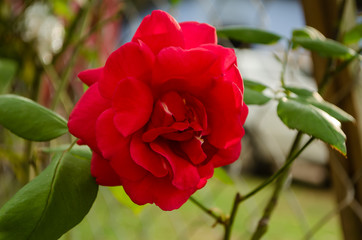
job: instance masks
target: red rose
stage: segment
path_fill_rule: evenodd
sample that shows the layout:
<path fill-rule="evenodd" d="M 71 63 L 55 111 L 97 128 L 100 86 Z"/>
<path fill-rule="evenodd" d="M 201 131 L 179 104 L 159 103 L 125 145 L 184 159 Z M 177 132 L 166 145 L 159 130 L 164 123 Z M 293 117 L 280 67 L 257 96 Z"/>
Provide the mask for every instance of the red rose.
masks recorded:
<path fill-rule="evenodd" d="M 213 174 L 214 168 L 232 163 L 239 157 L 241 146 L 241 139 L 244 134 L 243 126 L 249 109 L 243 102 L 243 82 L 238 70 L 234 50 L 217 45 L 216 30 L 210 25 L 193 22 L 178 23 L 167 12 L 155 11 L 150 15 L 145 17 L 136 32 L 131 42 L 125 44 L 110 55 L 104 67 L 80 72 L 79 78 L 90 86 L 76 105 L 70 116 L 68 126 L 71 133 L 80 139 L 78 143 L 88 145 L 93 151 L 91 166 L 91 172 L 98 184 L 109 186 L 121 185 L 132 200 L 138 204 L 154 203 L 164 210 L 172 210 L 180 207 L 197 190 L 203 187 Z"/>

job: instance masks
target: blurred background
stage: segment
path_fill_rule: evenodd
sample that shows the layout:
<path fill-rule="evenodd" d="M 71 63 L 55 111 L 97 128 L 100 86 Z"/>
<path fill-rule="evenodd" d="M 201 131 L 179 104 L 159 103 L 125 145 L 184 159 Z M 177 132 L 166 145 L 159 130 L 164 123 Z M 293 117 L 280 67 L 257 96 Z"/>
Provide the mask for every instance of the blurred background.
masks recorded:
<path fill-rule="evenodd" d="M 143 17 L 155 9 L 165 10 L 175 17 L 177 21 L 195 21 L 208 23 L 218 28 L 237 25 L 265 29 L 291 39 L 292 30 L 308 25 L 316 28 L 329 38 L 340 40 L 345 32 L 362 21 L 361 13 L 362 3 L 358 0 L 138 0 L 131 1 L 111 0 L 56 0 L 52 1 L 18 0 L 0 0 L 0 94 L 13 93 L 30 98 L 49 108 L 54 109 L 67 119 L 75 103 L 81 96 L 85 88 L 76 76 L 81 70 L 103 66 L 110 53 L 131 39 Z M 356 61 L 351 67 L 335 78 L 323 97 L 354 115 L 357 122 L 343 126 L 347 136 L 348 159 L 342 157 L 317 140 L 303 153 L 293 165 L 288 185 L 281 198 L 264 239 L 357 239 L 362 239 L 362 149 L 361 115 L 362 111 L 362 87 L 361 62 Z M 222 235 L 221 226 L 213 226 L 213 220 L 189 202 L 175 212 L 163 212 L 153 205 L 137 206 L 131 203 L 120 188 L 101 188 L 96 203 L 81 224 L 61 238 L 65 239 L 220 239 Z M 211 179 L 206 187 L 195 194 L 195 198 L 218 211 L 229 212 L 235 191 L 246 193 L 276 171 L 283 163 L 295 132 L 286 128 L 276 115 L 276 104 L 269 103 L 263 106 L 250 106 L 250 114 L 246 122 L 246 135 L 243 139 L 243 147 L 241 159 L 226 168 L 231 178 L 219 177 Z M 69 142 L 70 136 L 65 136 L 50 143 L 33 143 L 22 140 L 0 126 L 0 208 L 20 188 L 47 166 L 50 156 L 41 149 Z M 281 41 L 273 45 L 253 45 L 220 39 L 220 44 L 236 48 L 239 68 L 243 78 L 260 82 L 278 91 L 281 66 L 279 59 L 283 57 L 287 42 Z M 290 53 L 286 75 L 288 84 L 316 90 L 325 70 L 336 63 L 298 48 Z M 254 230 L 271 191 L 270 187 L 241 205 L 235 224 L 234 239 L 248 239 Z M 361 49 L 362 42 L 349 47 Z"/>

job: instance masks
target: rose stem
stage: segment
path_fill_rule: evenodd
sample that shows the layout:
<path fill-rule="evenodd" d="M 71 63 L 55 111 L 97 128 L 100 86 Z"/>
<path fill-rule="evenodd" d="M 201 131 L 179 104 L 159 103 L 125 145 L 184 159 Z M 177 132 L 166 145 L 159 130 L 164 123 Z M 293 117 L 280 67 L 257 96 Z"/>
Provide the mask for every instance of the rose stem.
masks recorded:
<path fill-rule="evenodd" d="M 285 173 L 287 175 L 288 171 L 287 171 L 292 163 L 305 149 L 314 139 L 312 136 L 303 146 L 299 151 L 296 151 L 302 136 L 302 132 L 298 132 L 295 138 L 294 142 L 292 146 L 289 154 L 284 165 L 274 174 L 253 190 L 246 195 L 242 196 L 238 193 L 236 194 L 231 212 L 230 217 L 224 226 L 225 228 L 224 240 L 229 240 L 231 235 L 231 231 L 238 207 L 238 205 L 247 199 L 251 197 L 267 186 L 276 179 L 282 178 Z"/>

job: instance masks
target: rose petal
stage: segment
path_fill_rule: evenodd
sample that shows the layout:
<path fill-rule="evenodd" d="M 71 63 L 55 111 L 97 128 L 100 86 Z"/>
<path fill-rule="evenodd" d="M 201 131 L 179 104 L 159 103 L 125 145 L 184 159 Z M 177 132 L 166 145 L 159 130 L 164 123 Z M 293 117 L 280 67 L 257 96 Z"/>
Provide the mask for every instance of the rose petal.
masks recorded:
<path fill-rule="evenodd" d="M 235 84 L 239 89 L 239 90 L 241 93 L 241 97 L 243 96 L 244 88 L 242 77 L 241 78 L 240 72 L 236 65 L 234 65 L 236 64 L 232 65 L 224 75 L 223 78 L 224 81 L 231 82 Z M 242 99 L 239 99 L 239 102 L 242 102 Z"/>
<path fill-rule="evenodd" d="M 232 145 L 225 149 L 219 149 L 217 153 L 215 154 L 211 160 L 215 168 L 227 165 L 232 163 L 238 159 L 240 155 L 241 149 L 241 142 L 239 142 Z"/>
<path fill-rule="evenodd" d="M 187 130 L 185 131 L 179 132 L 175 132 L 162 134 L 162 136 L 166 139 L 172 140 L 175 141 L 187 141 L 193 138 L 194 134 L 194 131 L 192 130 Z"/>
<path fill-rule="evenodd" d="M 155 185 L 156 187 L 156 192 L 154 193 L 155 199 L 155 204 L 161 208 L 162 209 L 168 211 L 172 210 L 177 209 L 183 205 L 196 190 L 197 189 L 193 188 L 185 190 L 180 190 L 175 187 L 170 183 L 169 179 L 163 179 L 165 178 L 158 180 Z"/>
<path fill-rule="evenodd" d="M 154 104 L 154 107 L 150 122 L 149 125 L 148 123 L 149 128 L 166 127 L 167 127 L 173 124 L 175 121 L 173 118 L 171 113 L 165 111 L 165 110 L 164 106 L 160 100 L 156 100 L 158 101 Z"/>
<path fill-rule="evenodd" d="M 198 190 L 199 189 L 203 188 L 206 184 L 208 179 L 212 177 L 214 173 L 214 166 L 212 161 L 209 161 L 209 162 L 200 166 L 198 166 L 198 171 L 200 175 L 201 178 L 199 184 L 197 186 Z"/>
<path fill-rule="evenodd" d="M 163 135 L 169 133 L 175 132 L 182 131 L 188 128 L 189 126 L 188 122 L 175 122 L 175 123 L 168 127 L 164 127 L 152 128 L 145 132 L 142 137 L 142 140 L 146 142 L 151 142 L 155 140 L 158 136 Z"/>
<path fill-rule="evenodd" d="M 152 14 L 145 17 L 138 28 L 132 40 L 132 41 L 136 41 L 140 40 L 147 44 L 152 50 L 156 55 L 161 49 L 172 46 L 179 47 L 184 47 L 184 41 L 182 32 L 181 28 L 175 19 L 170 15 L 163 11 L 157 10 L 152 12 Z"/>
<path fill-rule="evenodd" d="M 192 93 L 196 93 L 207 90 L 209 86 L 213 84 L 212 80 L 215 72 L 210 69 L 214 64 L 217 59 L 217 55 L 207 49 L 197 48 L 186 50 L 179 48 L 171 47 L 162 50 L 157 56 L 154 67 L 152 78 L 152 84 L 156 86 L 164 84 L 168 81 L 173 80 L 177 81 L 176 91 L 181 92 L 185 90 Z M 218 73 L 214 75 L 220 75 Z"/>
<path fill-rule="evenodd" d="M 94 83 L 96 84 L 91 85 L 81 98 L 77 103 L 69 117 L 68 126 L 70 133 L 77 137 L 81 139 L 82 143 L 86 144 L 93 150 L 100 153 L 96 142 L 96 123 L 97 119 L 102 112 L 111 107 L 111 102 L 101 96 L 98 89 L 98 83 Z"/>
<path fill-rule="evenodd" d="M 125 138 L 118 132 L 114 125 L 113 121 L 115 113 L 113 109 L 108 109 L 100 115 L 96 123 L 96 136 L 97 144 L 103 156 L 107 159 L 109 159 L 117 153 L 121 149 L 126 149 L 129 145 L 130 139 L 129 137 Z"/>
<path fill-rule="evenodd" d="M 226 48 L 219 45 L 209 44 L 205 44 L 200 47 L 208 50 L 212 52 L 216 55 L 218 56 L 217 60 L 214 65 L 213 68 L 224 73 L 225 72 L 232 66 L 237 64 L 237 59 L 235 54 L 235 50 L 231 48 Z"/>
<path fill-rule="evenodd" d="M 148 203 L 154 203 L 158 206 L 165 211 L 169 211 L 177 209 L 183 205 L 196 190 L 196 188 L 185 190 L 181 190 L 172 185 L 168 177 L 160 178 L 156 178 L 151 175 L 147 175 L 141 182 L 124 181 L 123 186 L 125 191 L 134 203 L 142 205 Z"/>
<path fill-rule="evenodd" d="M 162 96 L 161 101 L 162 106 L 164 109 L 164 111 L 169 113 L 174 117 L 176 121 L 180 122 L 185 120 L 186 109 L 185 108 L 185 103 L 183 99 L 177 92 L 173 91 L 171 91 Z"/>
<path fill-rule="evenodd" d="M 208 179 L 212 177 L 214 173 L 214 165 L 213 161 L 209 161 L 208 163 L 198 166 L 198 171 L 201 177 L 205 179 Z"/>
<path fill-rule="evenodd" d="M 143 205 L 149 203 L 154 203 L 154 199 L 152 191 L 155 190 L 154 183 L 154 181 L 155 177 L 154 177 L 150 174 L 149 174 L 139 181 L 134 181 L 124 180 L 122 185 L 125 191 L 130 198 L 133 202 L 139 205 Z"/>
<path fill-rule="evenodd" d="M 164 158 L 159 154 L 152 151 L 148 144 L 144 143 L 142 140 L 142 135 L 140 132 L 133 135 L 132 138 L 130 146 L 130 151 L 132 159 L 139 165 L 153 174 L 154 176 L 159 177 L 163 177 L 167 175 L 168 173 L 168 168 Z"/>
<path fill-rule="evenodd" d="M 137 180 L 141 179 L 145 176 L 146 172 L 143 168 L 136 164 L 132 159 L 130 155 L 130 138 L 125 138 L 118 132 L 113 123 L 114 115 L 114 110 L 110 109 L 101 114 L 97 122 L 96 133 L 98 146 L 102 153 L 104 157 L 110 160 L 110 164 L 114 171 L 119 175 L 121 179 Z"/>
<path fill-rule="evenodd" d="M 190 125 L 195 131 L 202 131 L 202 135 L 207 135 L 208 133 L 207 113 L 203 103 L 198 99 L 186 93 L 185 98 L 186 104 L 191 112 L 192 112 L 192 117 Z"/>
<path fill-rule="evenodd" d="M 96 82 L 98 82 L 103 76 L 103 67 L 99 68 L 93 69 L 90 69 L 86 70 L 79 73 L 78 76 L 81 81 L 87 85 L 90 86 Z"/>
<path fill-rule="evenodd" d="M 104 69 L 104 77 L 100 79 L 99 84 L 100 90 L 102 95 L 107 98 L 113 98 L 114 93 L 117 86 L 120 81 L 126 78 L 134 78 L 146 82 L 150 79 L 150 74 L 153 64 L 154 60 L 154 56 L 148 46 L 141 42 L 130 42 L 123 45 L 111 54 L 107 60 Z"/>
<path fill-rule="evenodd" d="M 131 157 L 129 151 L 129 146 L 128 144 L 127 148 L 121 149 L 116 154 L 110 158 L 110 164 L 114 171 L 118 174 L 122 181 L 124 180 L 139 181 L 144 178 L 147 174 L 147 171 L 140 166 L 135 163 Z"/>
<path fill-rule="evenodd" d="M 207 156 L 206 155 L 203 151 L 202 146 L 203 141 L 201 139 L 194 137 L 191 140 L 187 141 L 180 142 L 181 149 L 183 150 L 191 161 L 192 163 L 196 165 L 201 163 L 205 160 Z"/>
<path fill-rule="evenodd" d="M 117 129 L 123 136 L 127 136 L 133 133 L 143 127 L 149 120 L 153 107 L 153 97 L 147 85 L 142 82 L 135 79 L 131 79 L 127 78 L 120 82 L 117 87 L 114 98 L 113 102 L 113 106 L 116 112 L 114 120 L 115 125 Z"/>
<path fill-rule="evenodd" d="M 245 112 L 246 105 L 239 102 L 242 98 L 241 91 L 235 91 L 235 87 L 238 88 L 234 83 L 226 82 L 220 82 L 209 92 L 208 101 L 205 102 L 208 119 L 209 127 L 211 130 L 207 138 L 211 144 L 218 148 L 225 148 L 240 141 L 244 133 L 243 125 L 247 114 L 247 109 Z M 242 109 L 241 106 L 245 106 Z"/>
<path fill-rule="evenodd" d="M 173 176 L 172 183 L 175 187 L 179 189 L 184 190 L 196 187 L 200 180 L 200 177 L 198 173 L 197 168 L 188 161 L 175 154 L 168 145 L 167 143 L 159 141 L 150 143 L 150 147 L 156 152 L 160 154 L 165 157 L 168 161 L 171 167 L 173 172 Z"/>
<path fill-rule="evenodd" d="M 112 168 L 107 160 L 103 158 L 99 155 L 97 153 L 93 152 L 91 163 L 91 172 L 92 176 L 96 178 L 96 182 L 100 185 L 107 186 L 116 186 L 121 185 L 121 181 L 119 177 L 116 173 Z"/>
<path fill-rule="evenodd" d="M 183 33 L 185 44 L 185 48 L 187 49 L 197 47 L 201 45 L 202 44 L 217 44 L 217 37 L 215 28 L 210 25 L 203 23 L 194 22 L 190 21 L 191 22 L 184 22 L 180 23 L 181 28 Z"/>

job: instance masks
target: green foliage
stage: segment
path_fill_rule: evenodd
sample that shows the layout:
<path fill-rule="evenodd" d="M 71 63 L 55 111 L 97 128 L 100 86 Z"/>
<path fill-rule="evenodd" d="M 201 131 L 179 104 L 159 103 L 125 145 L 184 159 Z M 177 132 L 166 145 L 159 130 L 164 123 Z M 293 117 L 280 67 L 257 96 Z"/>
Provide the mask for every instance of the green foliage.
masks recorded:
<path fill-rule="evenodd" d="M 138 214 L 143 210 L 145 206 L 143 205 L 138 205 L 133 202 L 129 197 L 124 190 L 122 186 L 118 186 L 114 187 L 111 187 L 109 188 L 114 197 L 116 198 L 118 202 L 124 206 L 129 207 L 127 208 L 131 209 L 134 214 Z"/>
<path fill-rule="evenodd" d="M 330 144 L 334 148 L 341 152 L 342 154 L 346 155 L 346 148 L 345 143 L 346 137 L 342 130 L 341 131 L 340 122 L 321 109 L 305 101 L 295 98 L 285 97 L 280 99 L 277 109 L 277 113 L 279 117 L 285 125 L 292 129 L 296 129 L 310 135 L 323 141 Z"/>
<path fill-rule="evenodd" d="M 346 138 L 340 126 L 340 121 L 354 121 L 353 117 L 336 106 L 323 100 L 323 98 L 316 92 L 302 88 L 285 86 L 282 82 L 283 90 L 286 95 L 282 97 L 275 92 L 274 99 L 279 99 L 277 112 L 279 117 L 287 127 L 298 130 L 328 143 L 343 154 L 346 154 L 345 142 Z M 330 39 L 325 38 L 325 36 L 317 30 L 311 27 L 306 27 L 302 29 L 297 29 L 293 31 L 292 38 L 290 42 L 294 48 L 300 46 L 306 49 L 317 53 L 322 56 L 340 59 L 349 59 L 355 56 L 356 52 L 340 43 Z M 251 43 L 272 43 L 281 39 L 276 37 L 273 39 L 268 32 L 258 31 L 242 28 L 218 29 L 219 36 Z M 270 101 L 274 97 L 270 97 L 263 92 L 269 87 L 262 84 L 248 80 L 244 80 L 245 89 L 244 94 L 244 102 L 249 105 L 253 104 L 262 105 Z M 353 39 L 357 39 L 356 32 L 359 28 L 357 27 L 351 31 Z"/>
<path fill-rule="evenodd" d="M 316 92 L 311 91 L 303 88 L 291 87 L 285 87 L 285 89 L 291 92 L 292 92 L 298 96 L 300 101 L 304 101 L 324 111 L 333 117 L 340 121 L 354 121 L 354 120 L 353 116 L 352 116 L 336 106 L 323 100 L 323 98 Z"/>
<path fill-rule="evenodd" d="M 172 5 L 176 5 L 180 3 L 182 1 L 180 0 L 169 0 L 170 4 Z"/>
<path fill-rule="evenodd" d="M 90 148 L 88 146 L 84 145 L 74 145 L 69 151 L 72 155 L 89 160 L 91 160 L 92 156 L 92 152 Z M 68 149 L 70 145 L 68 144 L 63 144 L 65 145 L 60 145 L 55 147 L 47 148 L 43 148 L 42 150 L 43 152 L 52 153 L 59 153 L 64 151 Z"/>
<path fill-rule="evenodd" d="M 20 190 L 15 196 L 0 209 L 0 240 L 19 240 L 26 239 L 43 240 L 58 239 L 64 233 L 79 223 L 89 211 L 97 195 L 98 187 L 94 179 L 90 174 L 90 161 L 77 157 L 65 151 L 63 154 L 57 154 L 49 166 L 37 177 Z"/>
<path fill-rule="evenodd" d="M 346 44 L 351 44 L 356 43 L 361 40 L 362 36 L 362 24 L 358 24 L 345 34 L 343 38 L 343 42 Z"/>
<path fill-rule="evenodd" d="M 326 39 L 324 35 L 316 29 L 312 27 L 308 26 L 303 27 L 305 28 L 297 29 L 293 30 L 292 35 L 292 39 L 299 38 L 303 38 L 316 40 L 320 40 L 322 41 Z M 297 43 L 293 42 L 292 43 L 292 48 L 295 49 L 299 46 Z"/>
<path fill-rule="evenodd" d="M 244 87 L 245 85 L 244 94 L 244 102 L 248 105 L 262 105 L 266 103 L 271 100 L 271 98 L 267 96 L 262 92 L 268 87 L 260 83 L 249 80 L 244 80 Z"/>
<path fill-rule="evenodd" d="M 281 36 L 271 32 L 264 30 L 253 28 L 252 28 L 237 26 L 238 27 L 233 27 L 223 28 L 217 29 L 217 33 L 219 37 L 222 37 L 231 39 L 239 41 L 246 43 L 267 44 L 272 44 L 277 42 L 278 41 L 282 38 Z"/>
<path fill-rule="evenodd" d="M 67 124 L 66 120 L 54 112 L 26 98 L 10 94 L 0 95 L 0 124 L 20 137 L 30 140 L 37 141 L 47 141 L 60 136 L 68 132 Z"/>
<path fill-rule="evenodd" d="M 306 49 L 310 50 L 317 53 L 322 56 L 327 57 L 345 59 L 349 58 L 355 55 L 355 51 L 349 48 L 338 42 L 331 39 L 312 39 L 308 37 L 293 37 L 292 40 L 293 44 L 299 45 Z"/>
<path fill-rule="evenodd" d="M 12 79 L 14 78 L 17 68 L 17 64 L 15 61 L 8 59 L 0 58 L 0 93 L 5 93 L 7 90 L 10 84 Z"/>
<path fill-rule="evenodd" d="M 71 19 L 73 15 L 70 6 L 69 8 L 70 3 L 69 1 L 59 0 L 54 0 L 49 3 L 52 4 L 53 10 L 54 12 L 57 16 L 61 16 L 68 20 L 70 20 Z"/>
<path fill-rule="evenodd" d="M 233 185 L 234 183 L 234 181 L 232 180 L 228 174 L 223 168 L 219 167 L 214 170 L 214 176 L 220 180 L 222 182 L 226 184 Z"/>
<path fill-rule="evenodd" d="M 317 39 L 324 40 L 325 38 L 325 36 L 320 32 L 316 29 L 312 27 L 308 26 L 305 27 L 301 29 L 297 29 L 293 30 L 292 34 L 293 38 L 300 37 L 302 37 L 316 40 Z"/>
<path fill-rule="evenodd" d="M 355 55 L 355 51 L 349 48 L 338 42 L 331 39 L 327 39 L 323 34 L 313 27 L 308 26 L 301 29 L 295 29 L 292 34 L 292 39 L 293 47 L 299 46 L 317 53 L 322 56 L 326 57 L 346 59 L 351 57 Z"/>
<path fill-rule="evenodd" d="M 327 143 L 345 155 L 346 153 L 346 149 L 345 142 L 346 138 L 340 126 L 340 122 L 345 121 L 354 121 L 354 119 L 351 115 L 334 105 L 325 101 L 318 93 L 304 88 L 285 86 L 284 89 L 286 96 L 282 97 L 273 96 L 279 100 L 277 111 L 278 116 L 287 127 L 298 130 L 321 140 Z M 268 87 L 260 83 L 249 80 L 244 80 L 245 89 L 244 90 L 244 100 L 246 104 L 254 104 L 263 105 L 272 99 L 264 94 L 263 91 L 268 88 Z"/>

